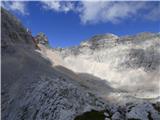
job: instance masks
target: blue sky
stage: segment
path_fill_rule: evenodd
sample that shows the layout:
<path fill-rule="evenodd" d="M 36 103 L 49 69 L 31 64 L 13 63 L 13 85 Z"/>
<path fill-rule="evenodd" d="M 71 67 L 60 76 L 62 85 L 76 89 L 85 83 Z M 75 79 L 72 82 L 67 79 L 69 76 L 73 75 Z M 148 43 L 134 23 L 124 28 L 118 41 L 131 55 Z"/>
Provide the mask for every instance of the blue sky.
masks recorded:
<path fill-rule="evenodd" d="M 81 1 L 77 2 L 73 2 L 45 1 L 40 2 L 36 1 L 32 2 L 21 2 L 15 1 L 17 2 L 3 2 L 1 5 L 10 11 L 19 18 L 24 25 L 31 30 L 33 35 L 35 35 L 39 32 L 44 32 L 48 36 L 49 42 L 52 47 L 65 47 L 77 45 L 82 41 L 88 39 L 92 36 L 97 34 L 112 33 L 120 36 L 125 35 L 132 35 L 141 32 L 160 32 L 160 13 L 159 2 L 108 2 L 104 1 L 98 2 L 99 1 L 93 2 Z"/>

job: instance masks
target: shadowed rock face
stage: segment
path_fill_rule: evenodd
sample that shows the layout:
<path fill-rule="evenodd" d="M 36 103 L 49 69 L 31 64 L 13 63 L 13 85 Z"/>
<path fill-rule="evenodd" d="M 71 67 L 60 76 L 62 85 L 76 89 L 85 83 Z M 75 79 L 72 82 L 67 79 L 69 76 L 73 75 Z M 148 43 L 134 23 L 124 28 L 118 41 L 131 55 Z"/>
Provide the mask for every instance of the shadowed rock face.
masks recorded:
<path fill-rule="evenodd" d="M 2 31 L 1 36 L 2 34 L 1 38 L 2 36 L 1 44 L 2 48 L 15 43 L 17 44 L 21 43 L 26 44 L 31 44 L 29 45 L 33 44 L 32 38 L 31 36 L 19 21 L 12 15 L 7 11 L 2 8 L 1 9 L 1 26 L 2 30 L 1 28 Z"/>
<path fill-rule="evenodd" d="M 135 69 L 142 68 L 146 71 L 155 71 L 157 70 L 158 72 L 160 64 L 160 63 L 159 59 L 160 61 L 160 55 L 159 51 L 155 50 L 157 49 L 155 48 L 151 46 L 152 47 L 148 47 L 147 50 L 141 49 L 142 48 L 136 49 L 130 49 L 130 51 L 127 57 L 128 57 L 124 63 L 122 64 L 125 66 L 127 67 L 125 68 L 131 68 Z"/>
<path fill-rule="evenodd" d="M 2 89 L 1 93 L 2 97 L 2 119 L 5 120 L 51 120 L 72 120 L 76 115 L 93 108 L 98 110 L 103 109 L 107 105 L 103 101 L 85 90 L 81 85 L 66 74 L 60 72 L 53 68 L 51 62 L 44 58 L 42 56 L 35 48 L 33 43 L 31 34 L 29 34 L 21 24 L 8 12 L 2 8 L 2 58 L 1 62 L 2 70 Z"/>
<path fill-rule="evenodd" d="M 105 118 L 104 111 L 97 111 L 93 110 L 89 112 L 87 112 L 79 116 L 78 116 L 73 120 L 105 120 Z"/>
<path fill-rule="evenodd" d="M 27 46 L 33 49 L 35 45 L 33 41 L 32 37 L 27 31 L 21 23 L 12 15 L 7 11 L 2 8 L 1 9 L 1 19 L 2 17 L 1 22 L 1 45 L 2 55 L 6 54 L 4 53 L 12 54 L 16 52 L 15 45 L 17 45 L 17 48 L 20 44 L 24 44 L 25 48 Z"/>

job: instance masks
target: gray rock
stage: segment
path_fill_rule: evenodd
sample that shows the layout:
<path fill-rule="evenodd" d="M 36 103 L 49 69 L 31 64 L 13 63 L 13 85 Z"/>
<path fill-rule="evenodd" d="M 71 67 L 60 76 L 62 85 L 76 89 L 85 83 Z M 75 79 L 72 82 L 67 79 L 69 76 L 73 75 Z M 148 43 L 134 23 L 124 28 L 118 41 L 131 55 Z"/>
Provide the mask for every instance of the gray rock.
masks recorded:
<path fill-rule="evenodd" d="M 39 44 L 46 45 L 46 46 L 49 45 L 48 39 L 46 35 L 42 32 L 41 32 L 37 34 L 34 38 L 38 45 Z"/>

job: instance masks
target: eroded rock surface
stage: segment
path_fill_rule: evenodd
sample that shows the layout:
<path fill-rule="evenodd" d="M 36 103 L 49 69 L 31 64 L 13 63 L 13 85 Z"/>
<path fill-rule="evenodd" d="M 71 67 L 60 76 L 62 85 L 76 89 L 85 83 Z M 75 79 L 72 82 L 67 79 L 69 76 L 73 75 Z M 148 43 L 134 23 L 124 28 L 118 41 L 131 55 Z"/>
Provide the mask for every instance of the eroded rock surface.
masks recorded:
<path fill-rule="evenodd" d="M 2 119 L 5 120 L 66 120 L 72 120 L 77 115 L 91 109 L 95 109 L 99 110 L 104 109 L 107 104 L 101 99 L 97 97 L 91 93 L 87 92 L 79 83 L 75 81 L 66 74 L 63 74 L 55 69 L 52 65 L 50 61 L 42 57 L 42 56 L 35 48 L 32 36 L 25 31 L 22 35 L 18 30 L 22 28 L 21 24 L 15 24 L 15 22 L 18 22 L 10 13 L 2 9 L 2 24 L 6 23 L 2 26 L 3 32 L 2 41 L 5 41 L 7 48 L 5 46 L 2 51 L 2 59 L 1 63 L 2 69 L 2 93 L 1 91 L 2 99 Z M 18 38 L 14 38 L 12 41 L 13 36 L 8 34 L 14 32 L 12 31 L 16 32 L 17 36 L 24 36 L 20 38 L 21 42 L 20 43 Z M 15 26 L 13 29 L 8 29 L 7 25 L 8 26 L 12 24 Z M 29 35 L 26 39 L 22 39 L 25 35 Z M 4 47 L 3 43 L 1 47 Z"/>

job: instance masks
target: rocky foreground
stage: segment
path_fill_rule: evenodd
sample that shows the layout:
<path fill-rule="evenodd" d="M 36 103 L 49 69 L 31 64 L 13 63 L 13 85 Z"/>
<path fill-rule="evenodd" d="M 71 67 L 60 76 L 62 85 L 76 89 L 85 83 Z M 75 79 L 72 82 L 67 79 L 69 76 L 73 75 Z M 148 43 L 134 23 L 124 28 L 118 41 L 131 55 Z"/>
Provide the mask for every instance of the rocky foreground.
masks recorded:
<path fill-rule="evenodd" d="M 1 59 L 2 73 L 2 88 L 1 92 L 2 100 L 2 120 L 126 120 L 124 119 L 133 120 L 160 120 L 160 107 L 158 101 L 141 100 L 129 102 L 125 102 L 125 104 L 119 104 L 118 102 L 114 102 L 110 99 L 105 99 L 102 95 L 105 88 L 101 90 L 101 92 L 97 94 L 94 90 L 93 86 L 88 85 L 92 79 L 89 79 L 89 82 L 82 82 L 84 77 L 86 79 L 87 77 L 91 78 L 95 81 L 96 77 L 90 76 L 86 74 L 79 75 L 76 73 L 70 70 L 65 66 L 65 62 L 60 62 L 61 58 L 54 58 L 54 60 L 51 60 L 47 53 L 50 51 L 54 51 L 58 57 L 62 55 L 57 55 L 60 50 L 51 50 L 42 45 L 38 45 L 37 41 L 34 40 L 32 36 L 23 26 L 16 18 L 7 11 L 1 8 L 2 29 L 1 48 L 2 55 Z M 113 86 L 108 86 L 107 88 L 111 93 L 116 90 Z M 158 65 L 154 66 L 153 64 L 153 69 L 157 69 Z M 98 81 L 94 82 L 100 85 L 102 84 Z M 83 47 L 84 45 L 80 46 Z"/>

